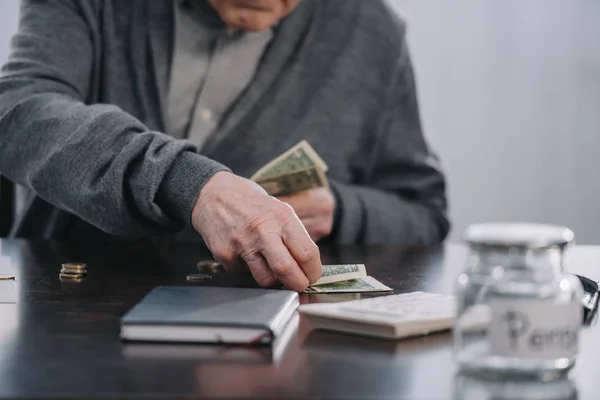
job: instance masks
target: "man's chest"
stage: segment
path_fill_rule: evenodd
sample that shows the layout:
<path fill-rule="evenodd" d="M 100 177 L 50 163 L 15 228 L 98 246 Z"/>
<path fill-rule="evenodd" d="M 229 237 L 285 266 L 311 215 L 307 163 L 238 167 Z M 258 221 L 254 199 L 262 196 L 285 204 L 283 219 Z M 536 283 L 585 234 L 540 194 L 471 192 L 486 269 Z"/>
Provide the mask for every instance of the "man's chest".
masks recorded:
<path fill-rule="evenodd" d="M 222 61 L 214 66 L 213 73 L 202 72 L 206 97 L 202 97 L 202 90 L 195 90 L 195 96 L 188 93 L 188 102 L 194 103 L 187 118 L 189 139 L 194 141 L 194 135 L 209 132 L 200 144 L 200 152 L 227 165 L 240 175 L 249 176 L 264 164 L 302 139 L 308 140 L 330 166 L 330 174 L 342 181 L 353 181 L 364 167 L 376 135 L 380 96 L 372 86 L 363 84 L 363 74 L 358 70 L 339 68 L 344 54 L 329 51 L 301 35 L 297 38 L 284 34 L 275 37 L 259 60 L 240 93 L 227 107 L 210 107 L 213 99 L 223 98 L 231 85 L 232 75 L 241 70 L 234 58 L 229 60 L 227 52 L 221 54 Z M 173 85 L 186 89 L 197 86 L 190 73 L 190 86 L 186 86 L 186 69 L 194 71 L 194 65 L 180 64 L 174 71 L 175 37 L 172 3 L 159 1 L 136 7 L 128 7 L 119 2 L 107 2 L 112 5 L 103 11 L 105 20 L 102 31 L 99 66 L 94 73 L 99 82 L 96 102 L 115 104 L 141 121 L 150 129 L 168 133 L 171 105 L 177 101 Z M 195 129 L 193 112 L 198 125 Z"/>
<path fill-rule="evenodd" d="M 196 9 L 192 8 L 194 3 L 174 2 L 174 32 L 165 115 L 166 124 L 165 131 L 176 138 L 187 138 L 201 147 L 211 134 L 216 131 L 221 121 L 244 90 L 251 82 L 263 54 L 273 35 L 272 29 L 259 32 L 245 32 L 228 29 L 217 17 L 204 8 Z"/>

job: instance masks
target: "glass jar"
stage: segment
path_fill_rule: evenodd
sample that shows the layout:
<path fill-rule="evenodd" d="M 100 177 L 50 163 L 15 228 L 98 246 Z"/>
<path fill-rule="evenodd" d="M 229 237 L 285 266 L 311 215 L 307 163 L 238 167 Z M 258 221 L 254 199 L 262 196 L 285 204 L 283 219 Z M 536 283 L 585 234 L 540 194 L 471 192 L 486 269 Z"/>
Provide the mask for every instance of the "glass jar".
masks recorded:
<path fill-rule="evenodd" d="M 470 248 L 464 272 L 457 277 L 456 294 L 458 307 L 454 330 L 454 355 L 461 371 L 473 374 L 504 377 L 510 376 L 548 380 L 565 376 L 575 363 L 582 316 L 581 299 L 583 294 L 580 282 L 575 276 L 565 273 L 564 258 L 566 248 L 573 240 L 573 232 L 563 227 L 533 224 L 492 223 L 475 225 L 468 228 L 464 237 Z"/>
<path fill-rule="evenodd" d="M 562 378 L 549 381 L 531 380 L 511 380 L 485 379 L 466 374 L 460 374 L 455 375 L 453 400 L 516 400 L 578 400 L 578 391 L 575 382 L 567 377 Z"/>

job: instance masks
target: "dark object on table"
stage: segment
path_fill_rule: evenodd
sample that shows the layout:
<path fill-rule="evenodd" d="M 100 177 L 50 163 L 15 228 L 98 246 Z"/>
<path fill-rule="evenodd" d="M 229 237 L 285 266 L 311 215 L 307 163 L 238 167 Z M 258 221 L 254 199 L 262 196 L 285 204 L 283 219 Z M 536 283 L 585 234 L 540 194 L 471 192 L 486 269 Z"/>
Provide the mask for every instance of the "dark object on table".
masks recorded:
<path fill-rule="evenodd" d="M 597 314 L 598 305 L 600 298 L 600 287 L 599 283 L 595 281 L 580 275 L 575 274 L 579 279 L 582 285 L 584 292 L 584 296 L 582 300 L 583 306 L 583 325 L 590 326 L 594 320 Z"/>

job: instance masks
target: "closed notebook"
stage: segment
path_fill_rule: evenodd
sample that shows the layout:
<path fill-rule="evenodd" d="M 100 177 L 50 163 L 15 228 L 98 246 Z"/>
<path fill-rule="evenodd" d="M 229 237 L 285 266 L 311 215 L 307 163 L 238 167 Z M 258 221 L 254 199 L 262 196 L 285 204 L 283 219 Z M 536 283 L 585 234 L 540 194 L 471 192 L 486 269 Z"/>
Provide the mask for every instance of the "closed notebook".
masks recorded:
<path fill-rule="evenodd" d="M 299 305 L 298 293 L 280 290 L 214 287 L 156 287 L 121 319 L 121 336 L 122 340 L 139 341 L 218 343 L 237 344 L 242 343 L 251 344 L 270 343 L 280 335 Z"/>
<path fill-rule="evenodd" d="M 270 345 L 251 346 L 241 345 L 202 344 L 188 343 L 127 342 L 122 345 L 122 353 L 128 360 L 141 362 L 145 365 L 159 366 L 174 361 L 181 363 L 203 363 L 226 364 L 230 363 L 239 364 L 276 364 L 282 360 L 292 341 L 297 334 L 299 326 L 299 314 L 295 312 L 283 331 Z"/>

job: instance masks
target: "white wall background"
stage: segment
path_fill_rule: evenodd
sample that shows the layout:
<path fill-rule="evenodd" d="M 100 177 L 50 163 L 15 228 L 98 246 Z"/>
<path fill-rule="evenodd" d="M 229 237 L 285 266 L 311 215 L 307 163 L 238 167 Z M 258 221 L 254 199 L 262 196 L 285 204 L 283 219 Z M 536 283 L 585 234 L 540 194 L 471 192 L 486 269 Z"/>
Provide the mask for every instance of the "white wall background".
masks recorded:
<path fill-rule="evenodd" d="M 9 52 L 11 35 L 16 31 L 18 22 L 19 0 L 0 0 L 0 63 L 4 62 L 8 56 Z"/>
<path fill-rule="evenodd" d="M 387 0 L 409 24 L 409 40 L 417 73 L 424 126 L 431 143 L 440 155 L 449 176 L 451 211 L 454 227 L 451 238 L 456 241 L 465 227 L 472 222 L 494 220 L 526 220 L 566 224 L 575 230 L 578 242 L 600 244 L 600 214 L 598 205 L 600 197 L 600 9 L 600 0 Z M 17 26 L 18 0 L 0 0 L 0 63 L 7 57 L 10 36 Z"/>
<path fill-rule="evenodd" d="M 472 222 L 495 220 L 524 220 L 566 224 L 575 230 L 577 242 L 600 244 L 600 105 L 600 2 L 595 0 L 388 0 L 394 9 L 408 22 L 409 41 L 417 74 L 424 127 L 432 145 L 440 154 L 449 176 L 450 196 L 454 226 L 451 238 L 457 240 L 465 227 Z"/>

